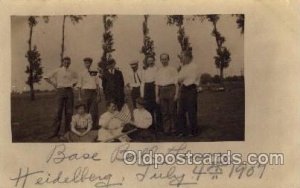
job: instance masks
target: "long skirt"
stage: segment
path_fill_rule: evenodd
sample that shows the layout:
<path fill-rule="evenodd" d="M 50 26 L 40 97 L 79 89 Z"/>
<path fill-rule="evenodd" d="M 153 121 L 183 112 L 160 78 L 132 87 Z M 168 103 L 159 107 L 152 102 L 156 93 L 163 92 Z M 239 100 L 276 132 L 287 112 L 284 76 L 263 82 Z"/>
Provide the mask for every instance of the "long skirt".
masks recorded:
<path fill-rule="evenodd" d="M 65 138 L 66 138 L 68 142 L 95 142 L 97 138 L 98 134 L 98 131 L 96 130 L 92 130 L 90 131 L 86 134 L 83 136 L 79 136 L 71 131 L 67 132 L 65 136 Z"/>

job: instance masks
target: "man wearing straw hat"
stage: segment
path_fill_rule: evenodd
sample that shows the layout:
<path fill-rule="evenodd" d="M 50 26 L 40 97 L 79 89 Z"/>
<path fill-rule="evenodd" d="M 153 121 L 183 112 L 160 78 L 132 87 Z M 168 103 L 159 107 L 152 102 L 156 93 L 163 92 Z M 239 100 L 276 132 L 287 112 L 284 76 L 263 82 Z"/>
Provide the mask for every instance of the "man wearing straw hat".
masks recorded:
<path fill-rule="evenodd" d="M 131 96 L 134 109 L 135 107 L 136 109 L 136 101 L 140 96 L 141 98 L 141 89 L 142 75 L 140 71 L 139 70 L 139 62 L 137 60 L 133 60 L 130 64 L 131 68 L 132 68 L 132 72 L 130 74 L 129 86 L 131 91 Z"/>

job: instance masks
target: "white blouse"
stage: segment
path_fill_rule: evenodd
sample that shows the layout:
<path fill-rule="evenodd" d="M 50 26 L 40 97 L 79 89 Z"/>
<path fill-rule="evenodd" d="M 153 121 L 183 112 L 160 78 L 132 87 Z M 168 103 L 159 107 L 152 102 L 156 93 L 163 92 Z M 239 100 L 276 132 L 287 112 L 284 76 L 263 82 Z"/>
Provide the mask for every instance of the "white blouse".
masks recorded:
<path fill-rule="evenodd" d="M 82 115 L 76 114 L 72 116 L 72 118 L 71 125 L 78 129 L 81 129 L 88 128 L 89 124 L 91 127 L 93 122 L 92 119 L 91 114 L 85 113 L 87 114 Z"/>
<path fill-rule="evenodd" d="M 152 123 L 152 117 L 150 113 L 145 109 L 134 109 L 133 114 L 134 120 L 134 124 L 135 122 L 136 127 L 143 129 L 146 129 L 150 127 Z"/>

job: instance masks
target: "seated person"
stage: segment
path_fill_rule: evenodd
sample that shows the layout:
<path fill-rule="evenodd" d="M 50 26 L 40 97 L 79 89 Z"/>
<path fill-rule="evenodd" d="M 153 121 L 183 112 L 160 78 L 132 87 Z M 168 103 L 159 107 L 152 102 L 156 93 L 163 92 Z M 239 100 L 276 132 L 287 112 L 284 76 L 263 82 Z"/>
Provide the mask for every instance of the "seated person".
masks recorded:
<path fill-rule="evenodd" d="M 134 119 L 132 123 L 126 124 L 126 125 L 123 130 L 123 132 L 126 132 L 134 128 L 137 128 L 137 131 L 134 132 L 129 134 L 128 136 L 133 139 L 135 140 L 139 140 L 139 138 L 148 138 L 152 136 L 149 130 L 148 129 L 152 124 L 152 117 L 150 113 L 144 107 L 145 103 L 143 99 L 142 98 L 138 98 L 136 101 L 136 104 L 137 108 L 133 110 L 133 117 Z"/>
<path fill-rule="evenodd" d="M 97 136 L 97 131 L 91 131 L 93 122 L 92 119 L 91 114 L 87 113 L 86 112 L 86 108 L 85 104 L 81 103 L 75 106 L 76 112 L 77 113 L 72 116 L 71 126 L 71 130 L 70 131 L 66 133 L 65 138 L 70 142 L 92 142 L 96 140 Z"/>
<path fill-rule="evenodd" d="M 130 117 L 130 112 L 127 105 L 125 104 L 121 110 L 120 113 L 117 109 L 116 103 L 112 101 L 108 101 L 106 107 L 107 105 L 107 111 L 100 116 L 99 121 L 99 126 L 102 126 L 101 127 L 98 132 L 98 141 L 105 142 L 111 139 L 114 140 L 114 137 L 118 137 L 115 139 L 122 142 L 126 142 L 131 140 L 130 139 L 127 135 L 124 135 L 119 137 L 117 136 L 122 134 L 122 130 L 125 124 L 126 118 L 126 117 Z M 120 117 L 123 116 L 124 120 Z"/>

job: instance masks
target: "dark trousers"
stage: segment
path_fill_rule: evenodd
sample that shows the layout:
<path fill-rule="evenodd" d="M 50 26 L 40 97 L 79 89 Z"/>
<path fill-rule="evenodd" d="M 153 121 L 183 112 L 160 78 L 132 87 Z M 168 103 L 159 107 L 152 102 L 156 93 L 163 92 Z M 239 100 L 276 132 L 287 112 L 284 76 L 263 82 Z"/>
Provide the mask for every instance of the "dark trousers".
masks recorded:
<path fill-rule="evenodd" d="M 156 113 L 157 111 L 156 97 L 155 90 L 155 83 L 153 82 L 149 83 L 145 83 L 144 88 L 144 93 L 145 109 L 151 113 L 153 120 L 153 125 L 155 124 L 156 128 L 157 126 L 157 117 L 158 113 Z M 153 126 L 150 127 L 153 128 Z"/>
<path fill-rule="evenodd" d="M 131 91 L 131 95 L 133 107 L 136 108 L 136 101 L 141 95 L 140 91 L 140 87 L 133 87 Z"/>
<path fill-rule="evenodd" d="M 58 88 L 57 91 L 56 102 L 57 100 L 57 107 L 53 125 L 55 129 L 55 133 L 54 134 L 58 136 L 61 135 L 63 135 L 70 130 L 70 126 L 71 120 L 73 114 L 73 110 L 74 98 L 73 89 L 70 87 L 66 88 Z M 61 130 L 61 127 L 63 115 L 64 113 L 65 123 L 64 132 L 65 133 L 60 134 Z"/>
<path fill-rule="evenodd" d="M 178 132 L 181 133 L 185 134 L 185 135 L 190 133 L 192 134 L 196 134 L 197 130 L 197 92 L 196 85 L 194 85 L 186 86 L 182 85 L 180 91 L 180 95 L 178 103 Z M 189 128 L 188 129 L 187 123 L 187 119 L 189 124 Z M 188 118 L 185 117 L 187 116 Z"/>
<path fill-rule="evenodd" d="M 93 129 L 96 129 L 98 126 L 98 109 L 97 94 L 97 90 L 95 89 L 83 89 L 83 99 L 85 103 L 87 108 L 87 112 L 91 114 L 93 122 Z"/>
<path fill-rule="evenodd" d="M 174 99 L 176 92 L 176 87 L 173 83 L 172 85 L 164 86 L 160 86 L 159 89 L 159 97 L 160 109 L 162 117 L 162 121 L 163 129 L 165 133 L 170 133 L 175 131 L 174 122 L 175 124 L 175 103 Z"/>

